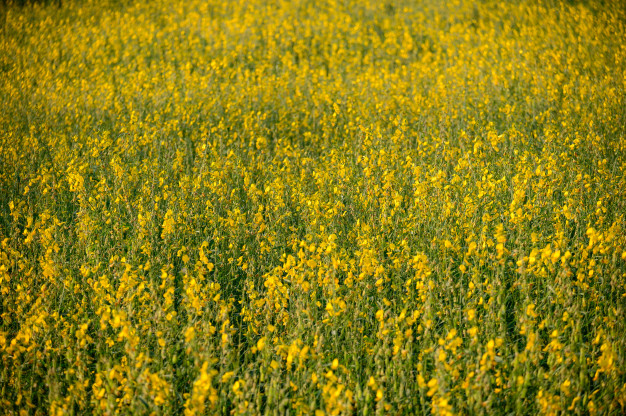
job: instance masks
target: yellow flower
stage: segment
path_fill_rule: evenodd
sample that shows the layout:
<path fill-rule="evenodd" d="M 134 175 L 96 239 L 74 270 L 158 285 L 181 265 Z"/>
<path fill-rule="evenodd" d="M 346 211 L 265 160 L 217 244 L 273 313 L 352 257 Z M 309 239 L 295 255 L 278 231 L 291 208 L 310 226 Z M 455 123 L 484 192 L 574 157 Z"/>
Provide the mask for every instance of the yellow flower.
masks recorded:
<path fill-rule="evenodd" d="M 427 396 L 432 397 L 438 390 L 438 380 L 434 378 L 432 378 L 427 384 L 427 385 L 429 389 L 427 393 Z"/>
<path fill-rule="evenodd" d="M 375 401 L 377 402 L 383 399 L 383 393 L 382 389 L 377 389 L 376 394 Z"/>

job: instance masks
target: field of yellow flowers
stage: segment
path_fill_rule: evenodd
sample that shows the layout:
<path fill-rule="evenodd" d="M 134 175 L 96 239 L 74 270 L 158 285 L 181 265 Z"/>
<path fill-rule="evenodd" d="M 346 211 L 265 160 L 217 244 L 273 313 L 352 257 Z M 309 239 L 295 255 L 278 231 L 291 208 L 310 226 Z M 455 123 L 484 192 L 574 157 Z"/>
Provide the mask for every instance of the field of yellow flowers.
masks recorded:
<path fill-rule="evenodd" d="M 120 414 L 193 415 L 623 414 L 626 410 L 626 9 L 618 1 L 470 2 L 347 0 L 156 0 L 150 1 L 84 0 L 0 4 L 0 415 Z"/>

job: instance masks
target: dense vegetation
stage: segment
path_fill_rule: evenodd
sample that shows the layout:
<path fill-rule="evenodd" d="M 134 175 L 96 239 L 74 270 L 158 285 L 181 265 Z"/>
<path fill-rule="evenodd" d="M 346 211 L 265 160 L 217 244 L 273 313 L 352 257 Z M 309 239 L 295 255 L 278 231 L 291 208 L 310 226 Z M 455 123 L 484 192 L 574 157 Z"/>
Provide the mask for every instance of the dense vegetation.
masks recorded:
<path fill-rule="evenodd" d="M 93 0 L 0 5 L 0 414 L 329 414 L 622 414 L 626 413 L 626 11 L 616 2 L 491 2 L 282 0 L 117 2 Z"/>

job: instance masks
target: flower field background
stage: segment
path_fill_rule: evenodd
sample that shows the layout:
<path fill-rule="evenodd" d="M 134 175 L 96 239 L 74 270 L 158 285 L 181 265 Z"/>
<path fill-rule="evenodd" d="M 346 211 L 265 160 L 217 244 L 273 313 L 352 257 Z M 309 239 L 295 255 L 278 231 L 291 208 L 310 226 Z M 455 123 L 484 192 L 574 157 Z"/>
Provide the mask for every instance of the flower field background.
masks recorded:
<path fill-rule="evenodd" d="M 333 415 L 436 414 L 625 414 L 626 405 L 626 9 L 617 2 L 566 2 L 312 1 L 73 1 L 0 5 L 0 413 L 9 415 L 122 414 L 295 414 Z"/>

